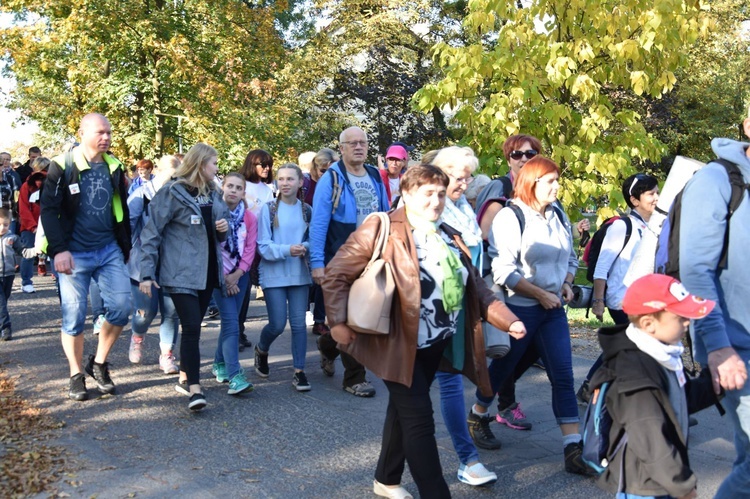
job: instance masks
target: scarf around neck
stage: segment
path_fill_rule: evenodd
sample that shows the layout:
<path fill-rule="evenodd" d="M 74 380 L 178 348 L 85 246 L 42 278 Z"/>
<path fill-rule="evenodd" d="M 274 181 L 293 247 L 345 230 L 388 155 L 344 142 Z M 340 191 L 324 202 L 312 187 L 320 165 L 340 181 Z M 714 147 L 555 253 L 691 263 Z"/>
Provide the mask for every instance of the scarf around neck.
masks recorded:
<path fill-rule="evenodd" d="M 472 247 L 481 245 L 482 241 L 481 230 L 477 222 L 475 213 L 463 194 L 455 203 L 450 199 L 446 197 L 445 207 L 441 218 L 447 224 L 461 232 L 461 236 L 467 246 Z"/>
<path fill-rule="evenodd" d="M 675 345 L 671 345 L 663 343 L 647 333 L 641 330 L 631 323 L 626 330 L 627 337 L 643 352 L 651 357 L 668 370 L 674 371 L 678 379 L 681 387 L 685 384 L 685 378 L 683 368 L 682 355 L 684 348 L 681 344 Z"/>
<path fill-rule="evenodd" d="M 238 243 L 238 231 L 244 221 L 245 206 L 241 199 L 235 209 L 231 211 L 231 218 L 229 222 L 231 230 L 224 245 L 225 249 L 229 252 L 231 258 L 237 263 L 240 258 Z"/>
<path fill-rule="evenodd" d="M 440 281 L 440 286 L 442 293 L 443 306 L 446 312 L 452 312 L 461 309 L 464 290 L 463 276 L 461 270 L 463 266 L 457 255 L 450 249 L 448 245 L 438 232 L 438 224 L 410 211 L 407 205 L 406 210 L 407 219 L 413 228 L 426 234 L 426 249 L 429 254 L 434 254 L 438 260 L 443 274 L 441 282 L 436 276 L 436 281 Z"/>

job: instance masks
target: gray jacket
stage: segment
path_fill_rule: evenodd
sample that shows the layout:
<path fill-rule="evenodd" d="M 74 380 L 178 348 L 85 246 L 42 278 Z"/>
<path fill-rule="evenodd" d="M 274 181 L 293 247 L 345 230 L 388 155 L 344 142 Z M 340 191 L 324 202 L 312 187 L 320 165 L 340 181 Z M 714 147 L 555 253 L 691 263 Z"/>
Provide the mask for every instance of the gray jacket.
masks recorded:
<path fill-rule="evenodd" d="M 141 233 L 141 256 L 140 277 L 142 282 L 145 277 L 156 278 L 158 265 L 159 286 L 183 290 L 203 290 L 206 286 L 206 276 L 208 269 L 208 240 L 200 208 L 194 197 L 189 194 L 183 184 L 171 180 L 159 190 L 149 204 L 149 218 Z M 220 243 L 225 240 L 228 234 L 215 232 L 215 222 L 221 219 L 230 220 L 230 213 L 219 190 L 211 190 L 213 204 L 212 223 L 208 230 L 213 231 L 216 244 L 218 276 L 223 295 L 226 291 L 222 267 Z"/>

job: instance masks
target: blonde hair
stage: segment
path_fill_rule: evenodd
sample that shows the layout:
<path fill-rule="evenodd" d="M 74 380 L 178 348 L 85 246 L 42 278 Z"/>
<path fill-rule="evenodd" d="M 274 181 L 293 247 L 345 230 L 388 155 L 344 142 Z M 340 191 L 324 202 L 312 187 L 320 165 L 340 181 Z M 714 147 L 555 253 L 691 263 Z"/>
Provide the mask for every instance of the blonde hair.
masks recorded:
<path fill-rule="evenodd" d="M 301 169 L 297 164 L 291 163 L 285 163 L 278 168 L 277 172 L 283 169 L 291 169 L 295 171 L 300 181 L 303 177 L 303 173 Z M 281 191 L 279 190 L 276 197 L 275 202 L 275 210 L 274 219 L 272 223 L 274 227 L 279 227 L 278 216 L 278 208 L 281 198 Z M 304 202 L 301 202 L 300 204 L 302 211 L 303 221 L 305 216 L 304 211 Z M 301 189 L 298 189 L 297 194 L 297 199 L 301 201 Z"/>
<path fill-rule="evenodd" d="M 451 146 L 439 150 L 436 156 L 429 163 L 448 173 L 455 169 L 469 168 L 471 174 L 478 168 L 479 162 L 473 151 L 470 147 Z"/>
<path fill-rule="evenodd" d="M 176 182 L 184 184 L 191 187 L 197 188 L 201 195 L 205 195 L 212 191 L 219 190 L 212 178 L 207 180 L 203 176 L 201 171 L 203 167 L 210 159 L 218 156 L 217 151 L 212 147 L 206 144 L 199 142 L 190 148 L 179 167 L 175 170 L 174 175 Z"/>
<path fill-rule="evenodd" d="M 333 162 L 338 161 L 339 157 L 334 150 L 327 148 L 322 148 L 315 156 L 313 160 L 313 167 L 310 172 L 311 179 L 316 182 L 320 179 L 322 175 L 320 171 L 322 168 L 326 168 Z"/>
<path fill-rule="evenodd" d="M 32 162 L 31 167 L 34 172 L 37 172 L 45 170 L 49 167 L 50 161 L 47 157 L 38 157 Z"/>

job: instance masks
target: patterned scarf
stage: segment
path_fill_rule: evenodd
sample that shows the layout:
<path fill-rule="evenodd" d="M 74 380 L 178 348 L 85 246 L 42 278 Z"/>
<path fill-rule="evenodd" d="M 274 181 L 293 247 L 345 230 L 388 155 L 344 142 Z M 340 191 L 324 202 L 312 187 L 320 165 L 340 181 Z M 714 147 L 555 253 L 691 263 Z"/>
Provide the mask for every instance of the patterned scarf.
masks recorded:
<path fill-rule="evenodd" d="M 443 274 L 440 286 L 442 295 L 444 310 L 449 313 L 461 309 L 464 292 L 463 275 L 461 271 L 463 265 L 457 255 L 450 249 L 448 245 L 438 232 L 438 224 L 426 219 L 419 214 L 411 212 L 407 205 L 406 210 L 407 219 L 413 228 L 426 233 L 427 252 L 438 259 Z M 436 281 L 440 281 L 439 276 L 434 276 Z"/>
<path fill-rule="evenodd" d="M 473 247 L 480 246 L 482 242 L 481 230 L 476 220 L 476 216 L 470 205 L 463 194 L 458 201 L 454 202 L 450 199 L 446 197 L 445 208 L 442 214 L 442 220 L 447 224 L 460 232 L 462 238 L 468 247 Z"/>
<path fill-rule="evenodd" d="M 238 231 L 244 221 L 245 206 L 244 202 L 240 201 L 235 209 L 231 211 L 230 232 L 224 245 L 224 247 L 229 253 L 231 258 L 237 263 L 240 258 L 238 243 Z"/>

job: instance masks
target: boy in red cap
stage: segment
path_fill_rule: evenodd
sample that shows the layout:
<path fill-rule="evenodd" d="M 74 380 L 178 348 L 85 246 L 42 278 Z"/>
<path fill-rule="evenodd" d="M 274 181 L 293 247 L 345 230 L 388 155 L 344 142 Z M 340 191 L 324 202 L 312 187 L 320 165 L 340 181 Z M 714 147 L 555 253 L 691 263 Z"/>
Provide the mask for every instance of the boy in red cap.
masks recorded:
<path fill-rule="evenodd" d="M 623 431 L 627 433 L 627 444 L 611 458 L 609 464 L 597 482 L 604 489 L 617 493 L 617 498 L 657 497 L 696 498 L 696 477 L 689 465 L 687 447 L 689 414 L 717 403 L 708 370 L 704 370 L 698 378 L 688 378 L 683 369 L 681 340 L 688 328 L 689 320 L 703 318 L 713 309 L 715 303 L 690 294 L 679 281 L 666 275 L 651 274 L 634 281 L 623 296 L 622 309 L 628 316 L 630 324 L 601 328 L 598 334 L 605 361 L 592 377 L 591 385 L 594 389 L 608 381 L 612 384 L 606 393 L 605 403 L 613 421 L 609 440 L 614 445 Z"/>

